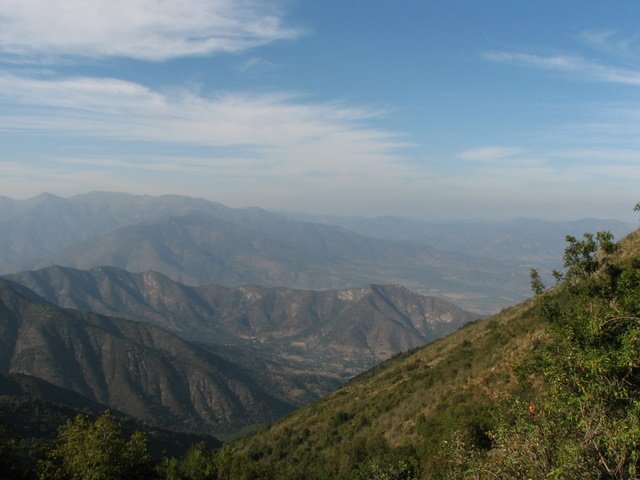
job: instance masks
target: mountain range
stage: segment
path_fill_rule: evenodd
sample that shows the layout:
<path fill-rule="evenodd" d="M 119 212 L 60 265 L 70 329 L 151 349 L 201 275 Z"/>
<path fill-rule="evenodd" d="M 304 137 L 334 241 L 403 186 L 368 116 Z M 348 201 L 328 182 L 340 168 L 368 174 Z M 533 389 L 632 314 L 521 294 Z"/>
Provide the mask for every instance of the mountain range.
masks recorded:
<path fill-rule="evenodd" d="M 427 343 L 479 317 L 442 300 L 416 294 L 403 287 L 374 285 L 362 288 L 333 291 L 310 291 L 260 287 L 185 286 L 155 272 L 134 274 L 114 267 L 101 267 L 86 272 L 66 267 L 51 267 L 42 270 L 11 275 L 3 282 L 8 300 L 22 292 L 22 303 L 30 308 L 10 308 L 2 317 L 3 321 L 13 320 L 12 329 L 1 336 L 8 343 L 4 351 L 16 353 L 0 367 L 5 371 L 35 376 L 155 425 L 193 431 L 234 431 L 246 426 L 269 421 L 297 407 L 328 393 L 350 377 L 399 352 Z M 162 382 L 168 386 L 156 390 Z"/>
<path fill-rule="evenodd" d="M 438 249 L 422 242 L 390 240 L 364 236 L 341 227 L 296 220 L 255 208 L 235 209 L 201 199 L 175 196 L 154 197 L 95 192 L 66 198 L 45 194 L 26 200 L 0 199 L 0 273 L 14 273 L 57 265 L 86 269 L 101 266 L 114 266 L 134 272 L 157 271 L 177 281 L 192 285 L 219 284 L 230 286 L 253 284 L 309 289 L 328 289 L 358 287 L 373 283 L 398 283 L 418 292 L 447 298 L 468 309 L 487 313 L 524 298 L 528 293 L 527 268 L 497 260 Z"/>
<path fill-rule="evenodd" d="M 422 296 L 396 285 L 373 285 L 354 289 L 319 291 L 251 286 L 235 287 L 182 285 L 155 271 L 135 274 L 113 267 L 101 267 L 86 271 L 57 266 L 35 271 L 25 272 L 5 277 L 31 289 L 51 302 L 63 307 L 95 312 L 150 323 L 172 330 L 187 339 L 218 346 L 219 351 L 231 356 L 232 346 L 262 352 L 260 356 L 274 360 L 287 358 L 286 363 L 333 375 L 341 380 L 399 352 L 427 343 L 479 317 L 441 299 Z"/>
<path fill-rule="evenodd" d="M 202 347 L 184 340 L 174 334 L 153 325 L 60 308 L 49 303 L 28 289 L 6 280 L 0 280 L 0 368 L 4 373 L 27 375 L 76 393 L 87 399 L 120 411 L 146 423 L 182 431 L 200 431 L 223 430 L 231 425 L 237 427 L 272 420 L 292 410 L 292 405 L 274 397 L 254 381 L 240 366 L 233 364 Z"/>
<path fill-rule="evenodd" d="M 57 396 L 115 409 L 151 425 L 185 431 L 228 433 L 273 420 L 334 390 L 345 381 L 393 355 L 425 345 L 480 317 L 441 299 L 413 293 L 405 285 L 413 285 L 485 310 L 502 305 L 528 283 L 527 258 L 546 264 L 545 245 L 532 242 L 533 257 L 527 257 L 526 246 L 515 253 L 497 246 L 514 245 L 532 224 L 526 220 L 484 239 L 474 252 L 485 256 L 472 256 L 436 249 L 417 236 L 387 239 L 364 236 L 341 227 L 296 220 L 257 209 L 234 209 L 200 199 L 173 196 L 153 197 L 93 192 L 68 199 L 46 195 L 23 201 L 0 198 L 0 266 L 7 275 L 0 282 L 0 372 L 36 379 L 69 394 Z M 443 231 L 439 239 L 451 238 L 451 251 L 483 236 L 471 233 L 455 244 L 455 230 Z M 391 284 L 366 284 L 376 278 L 395 282 Z M 24 266 L 43 266 L 35 270 L 17 271 Z M 399 223 L 397 235 L 405 235 Z M 305 290 L 288 285 L 306 285 Z M 505 242 L 495 240 L 506 234 Z"/>
<path fill-rule="evenodd" d="M 179 197 L 140 197 L 99 193 L 67 199 L 45 195 L 28 201 L 0 200 L 1 235 L 6 272 L 20 265 L 45 265 L 39 269 L 8 273 L 0 279 L 0 409 L 28 424 L 29 411 L 46 412 L 42 421 L 51 425 L 81 410 L 94 413 L 107 408 L 147 429 L 226 435 L 272 423 L 228 445 L 215 460 L 217 470 L 230 478 L 352 478 L 355 470 L 369 479 L 375 472 L 409 479 L 412 465 L 419 466 L 424 478 L 441 478 L 452 434 L 490 449 L 495 405 L 515 395 L 526 400 L 537 387 L 534 381 L 523 392 L 516 368 L 551 337 L 532 299 L 483 320 L 443 299 L 421 295 L 403 286 L 424 273 L 443 283 L 461 275 L 466 281 L 458 291 L 467 300 L 480 293 L 471 286 L 498 278 L 499 267 L 506 269 L 501 282 L 486 286 L 484 292 L 506 287 L 511 276 L 532 265 L 556 265 L 545 253 L 548 244 L 535 241 L 516 249 L 519 238 L 536 225 L 527 220 L 517 221 L 500 233 L 485 235 L 474 253 L 483 253 L 484 258 L 437 250 L 416 236 L 390 239 L 367 237 L 340 227 L 288 219 L 259 209 L 232 209 L 202 200 Z M 401 276 L 402 282 L 320 290 L 322 282 L 348 282 L 378 272 L 383 278 Z M 626 237 L 617 256 L 629 260 L 625 275 L 637 275 L 638 233 Z M 441 239 L 451 238 L 451 251 L 474 239 L 454 230 L 441 232 Z M 312 282 L 316 289 L 285 288 L 285 282 Z M 167 444 L 173 449 L 193 437 L 178 437 Z M 55 257 L 61 264 L 99 265 L 81 268 L 49 264 Z M 556 228 L 542 222 L 539 230 Z M 586 229 L 590 220 L 573 226 Z M 150 264 L 163 271 L 144 270 Z M 211 278 L 225 278 L 219 285 Z"/>
<path fill-rule="evenodd" d="M 493 259 L 510 264 L 546 270 L 562 268 L 562 253 L 567 235 L 579 237 L 586 232 L 593 232 L 605 230 L 613 233 L 615 238 L 620 239 L 636 228 L 635 224 L 616 220 L 596 219 L 590 218 L 568 221 L 556 221 L 522 218 L 501 221 L 481 220 L 455 221 L 427 221 L 395 216 L 385 216 L 372 218 L 362 217 L 345 217 L 334 215 L 320 215 L 286 212 L 282 212 L 286 216 L 298 220 L 337 226 L 350 230 L 364 236 L 389 240 L 415 242 L 429 245 L 436 248 L 478 257 Z"/>

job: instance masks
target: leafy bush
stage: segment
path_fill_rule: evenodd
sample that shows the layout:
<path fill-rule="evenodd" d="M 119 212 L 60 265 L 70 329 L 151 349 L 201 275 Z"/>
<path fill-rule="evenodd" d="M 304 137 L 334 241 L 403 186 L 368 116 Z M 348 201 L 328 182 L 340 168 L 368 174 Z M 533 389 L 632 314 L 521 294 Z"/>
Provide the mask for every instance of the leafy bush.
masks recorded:
<path fill-rule="evenodd" d="M 617 254 L 618 246 L 607 231 L 595 235 L 585 234 L 582 240 L 567 236 L 568 245 L 564 255 L 566 271 L 563 275 L 555 271 L 554 276 L 564 282 L 552 290 L 546 290 L 536 272 L 532 272 L 532 286 L 537 295 L 537 307 L 550 323 L 553 336 L 536 358 L 522 368 L 528 382 L 541 382 L 538 395 L 529 401 L 514 399 L 500 415 L 498 426 L 489 433 L 494 448 L 487 454 L 470 447 L 460 436 L 451 442 L 453 462 L 449 478 L 492 478 L 569 479 L 582 478 L 626 480 L 639 477 L 640 466 L 640 257 L 625 257 Z"/>
<path fill-rule="evenodd" d="M 65 424 L 60 430 L 58 438 L 41 465 L 39 477 L 43 480 L 115 480 L 155 478 L 152 459 L 148 453 L 145 434 L 134 432 L 128 440 L 122 437 L 122 422 L 113 417 L 109 412 L 105 412 L 92 422 L 85 415 L 79 415 Z"/>

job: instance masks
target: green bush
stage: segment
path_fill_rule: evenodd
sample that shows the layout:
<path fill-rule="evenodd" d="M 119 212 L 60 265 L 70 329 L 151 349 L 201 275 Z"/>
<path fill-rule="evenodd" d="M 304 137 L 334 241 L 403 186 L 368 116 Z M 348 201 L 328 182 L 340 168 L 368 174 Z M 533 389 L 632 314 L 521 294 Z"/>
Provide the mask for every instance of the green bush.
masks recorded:
<path fill-rule="evenodd" d="M 134 432 L 128 440 L 122 437 L 122 422 L 113 417 L 109 412 L 105 412 L 92 423 L 85 415 L 79 415 L 69 421 L 61 428 L 57 440 L 40 465 L 40 479 L 45 480 L 122 480 L 134 478 L 141 479 L 156 478 L 152 459 L 147 450 L 147 441 L 145 435 L 139 432 Z"/>
<path fill-rule="evenodd" d="M 566 272 L 554 276 L 564 283 L 551 290 L 545 290 L 536 272 L 532 272 L 532 285 L 537 295 L 537 307 L 550 323 L 554 338 L 542 348 L 536 358 L 523 367 L 524 378 L 531 382 L 542 382 L 537 395 L 528 399 L 514 399 L 501 413 L 497 426 L 489 434 L 494 448 L 488 453 L 483 453 L 459 436 L 449 443 L 452 448 L 450 478 L 535 479 L 571 479 L 580 478 L 629 480 L 639 478 L 640 466 L 640 257 L 620 256 L 610 233 L 601 231 L 597 235 L 585 234 L 582 240 L 567 236 L 568 245 L 564 255 Z"/>

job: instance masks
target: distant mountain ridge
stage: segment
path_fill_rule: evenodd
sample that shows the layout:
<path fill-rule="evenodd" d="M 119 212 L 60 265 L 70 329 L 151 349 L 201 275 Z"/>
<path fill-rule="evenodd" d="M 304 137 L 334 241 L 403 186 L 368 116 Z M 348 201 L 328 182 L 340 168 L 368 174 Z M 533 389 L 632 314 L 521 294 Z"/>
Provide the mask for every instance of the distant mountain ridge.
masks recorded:
<path fill-rule="evenodd" d="M 379 285 L 342 290 L 317 291 L 253 286 L 234 287 L 208 286 L 193 287 L 178 283 L 157 272 L 133 273 L 113 267 L 101 267 L 86 271 L 58 266 L 7 276 L 10 280 L 20 283 L 57 305 L 150 323 L 172 330 L 185 338 L 215 346 L 217 354 L 241 363 L 246 360 L 244 352 L 238 359 L 234 346 L 268 360 L 272 371 L 284 363 L 284 371 L 294 366 L 308 373 L 343 380 L 395 354 L 429 342 L 479 317 L 444 300 L 416 294 L 401 286 Z M 315 387 L 310 383 L 308 389 L 326 389 L 328 385 Z M 290 394 L 283 393 L 284 398 L 290 398 Z M 305 396 L 300 402 L 311 399 Z"/>
<path fill-rule="evenodd" d="M 109 265 L 136 272 L 158 271 L 180 282 L 193 285 L 216 284 L 235 286 L 250 284 L 310 289 L 328 289 L 358 287 L 373 283 L 398 283 L 418 292 L 447 298 L 469 309 L 488 313 L 527 296 L 528 290 L 527 269 L 504 264 L 499 261 L 436 249 L 423 243 L 366 237 L 340 227 L 294 220 L 256 208 L 236 209 L 200 199 L 176 196 L 153 197 L 95 192 L 66 199 L 46 194 L 24 201 L 5 199 L 0 203 L 0 273 L 11 273 L 58 264 L 83 269 Z"/>
<path fill-rule="evenodd" d="M 155 197 L 103 192 L 93 192 L 68 198 L 64 198 L 45 193 L 26 200 L 16 200 L 0 196 L 0 266 L 4 270 L 23 270 L 34 261 L 56 252 L 74 243 L 98 236 L 123 226 L 170 215 L 186 214 L 198 209 L 216 210 L 226 208 L 213 202 L 185 197 L 171 196 Z"/>
<path fill-rule="evenodd" d="M 559 268 L 562 264 L 562 253 L 566 235 L 580 236 L 584 233 L 604 230 L 611 231 L 617 238 L 621 238 L 636 228 L 635 224 L 616 220 L 587 218 L 570 221 L 554 221 L 524 218 L 500 221 L 480 220 L 456 221 L 425 221 L 395 216 L 385 216 L 372 218 L 362 217 L 344 217 L 333 215 L 321 215 L 290 213 L 283 213 L 290 218 L 342 227 L 365 236 L 397 241 L 411 241 L 427 244 L 435 248 L 517 264 L 546 269 Z"/>

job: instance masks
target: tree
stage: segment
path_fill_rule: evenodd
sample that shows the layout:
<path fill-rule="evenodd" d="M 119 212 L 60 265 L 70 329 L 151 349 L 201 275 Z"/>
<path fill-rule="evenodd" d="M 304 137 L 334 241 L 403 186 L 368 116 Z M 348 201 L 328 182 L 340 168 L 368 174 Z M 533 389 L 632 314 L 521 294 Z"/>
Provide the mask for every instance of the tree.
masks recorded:
<path fill-rule="evenodd" d="M 196 443 L 187 451 L 183 457 L 179 459 L 173 458 L 164 458 L 159 468 L 162 477 L 168 480 L 215 480 L 217 473 L 217 466 L 215 454 L 212 450 L 208 449 L 203 443 Z"/>
<path fill-rule="evenodd" d="M 79 415 L 69 421 L 60 429 L 57 440 L 41 465 L 40 479 L 97 480 L 114 480 L 136 478 L 141 479 L 154 477 L 152 460 L 148 452 L 146 436 L 139 432 L 134 432 L 128 440 L 122 437 L 122 422 L 118 420 L 109 412 L 105 412 L 92 422 L 87 416 Z"/>

